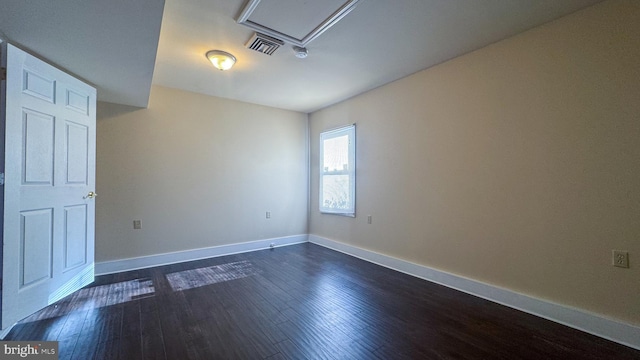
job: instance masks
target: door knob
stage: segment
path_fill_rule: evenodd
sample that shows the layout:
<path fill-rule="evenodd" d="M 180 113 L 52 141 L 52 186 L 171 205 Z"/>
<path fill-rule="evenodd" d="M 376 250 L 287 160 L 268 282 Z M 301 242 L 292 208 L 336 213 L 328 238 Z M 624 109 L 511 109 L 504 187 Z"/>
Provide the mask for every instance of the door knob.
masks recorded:
<path fill-rule="evenodd" d="M 87 195 L 83 197 L 83 199 L 87 199 L 87 198 L 91 199 L 97 196 L 97 193 L 96 193 L 92 191 L 90 191 Z"/>

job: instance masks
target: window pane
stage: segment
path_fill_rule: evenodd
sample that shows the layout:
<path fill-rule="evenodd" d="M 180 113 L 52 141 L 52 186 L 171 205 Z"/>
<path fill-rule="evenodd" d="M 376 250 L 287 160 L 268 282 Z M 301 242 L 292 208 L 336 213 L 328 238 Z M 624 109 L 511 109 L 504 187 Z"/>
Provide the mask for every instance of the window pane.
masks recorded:
<path fill-rule="evenodd" d="M 349 196 L 350 190 L 349 175 L 324 175 L 322 178 L 322 192 L 323 190 L 322 198 L 324 202 L 322 205 L 325 209 L 336 210 L 348 210 L 351 206 L 351 202 Z"/>
<path fill-rule="evenodd" d="M 324 172 L 330 172 L 335 171 L 348 170 L 349 154 L 349 146 L 348 135 L 345 135 L 324 140 L 323 148 L 324 148 L 323 158 Z"/>

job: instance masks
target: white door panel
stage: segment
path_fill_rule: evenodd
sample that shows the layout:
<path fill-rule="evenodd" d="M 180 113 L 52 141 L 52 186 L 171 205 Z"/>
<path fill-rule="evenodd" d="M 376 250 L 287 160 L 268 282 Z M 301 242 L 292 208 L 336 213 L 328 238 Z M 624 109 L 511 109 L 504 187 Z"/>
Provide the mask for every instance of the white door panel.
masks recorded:
<path fill-rule="evenodd" d="M 5 132 L 5 151 L 4 156 L 5 172 L 3 230 L 2 329 L 93 281 L 93 266 L 95 200 L 85 195 L 95 190 L 95 89 L 9 44 L 3 50 L 3 64 L 7 69 L 4 128 Z"/>
<path fill-rule="evenodd" d="M 22 154 L 22 186 L 35 186 L 42 185 L 49 186 L 53 185 L 54 175 L 53 171 L 54 167 L 54 140 L 55 118 L 49 114 L 39 113 L 29 109 L 23 109 L 22 114 L 22 141 L 24 146 Z"/>
<path fill-rule="evenodd" d="M 64 237 L 63 241 L 64 255 L 64 271 L 72 270 L 87 263 L 87 248 L 86 244 L 87 230 L 87 213 L 88 208 L 87 204 L 79 204 L 81 205 L 66 206 L 64 209 L 65 212 L 64 217 L 65 222 L 64 227 Z"/>
<path fill-rule="evenodd" d="M 53 227 L 53 208 L 39 210 L 23 211 L 20 212 L 21 227 L 20 250 L 20 258 L 18 262 L 20 269 L 19 290 L 38 285 L 52 277 L 52 266 L 51 262 L 53 254 L 52 251 L 53 235 L 51 231 Z"/>
<path fill-rule="evenodd" d="M 87 185 L 88 177 L 88 163 L 87 163 L 89 144 L 89 130 L 88 126 L 67 121 L 65 125 L 65 152 L 66 150 L 64 165 L 66 169 L 63 170 L 66 176 L 65 181 L 65 185 Z"/>

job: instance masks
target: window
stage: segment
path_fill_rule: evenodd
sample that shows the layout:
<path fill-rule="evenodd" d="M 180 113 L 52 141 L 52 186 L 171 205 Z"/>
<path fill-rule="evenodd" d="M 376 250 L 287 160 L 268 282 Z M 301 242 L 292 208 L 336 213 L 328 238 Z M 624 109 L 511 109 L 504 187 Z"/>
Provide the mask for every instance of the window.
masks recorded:
<path fill-rule="evenodd" d="M 355 124 L 350 126 L 324 132 L 320 134 L 320 158 L 319 205 L 321 213 L 329 213 L 355 217 Z"/>

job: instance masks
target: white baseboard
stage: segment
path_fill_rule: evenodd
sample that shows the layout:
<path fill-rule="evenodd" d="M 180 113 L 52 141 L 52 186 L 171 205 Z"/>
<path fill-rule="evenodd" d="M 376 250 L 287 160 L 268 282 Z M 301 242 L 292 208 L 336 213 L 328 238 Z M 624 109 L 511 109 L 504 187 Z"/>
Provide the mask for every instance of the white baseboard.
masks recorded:
<path fill-rule="evenodd" d="M 202 259 L 259 250 L 268 249 L 272 243 L 276 246 L 282 246 L 308 242 L 308 234 L 301 235 L 297 235 L 259 240 L 255 241 L 188 250 L 140 257 L 101 262 L 95 263 L 95 275 L 101 275 L 152 267 L 177 263 Z"/>
<path fill-rule="evenodd" d="M 532 297 L 509 290 L 438 270 L 346 244 L 314 235 L 309 235 L 309 242 L 323 246 L 397 271 L 433 282 L 516 309 L 598 336 L 636 349 L 640 350 L 640 327 L 610 319 L 585 311 Z"/>

